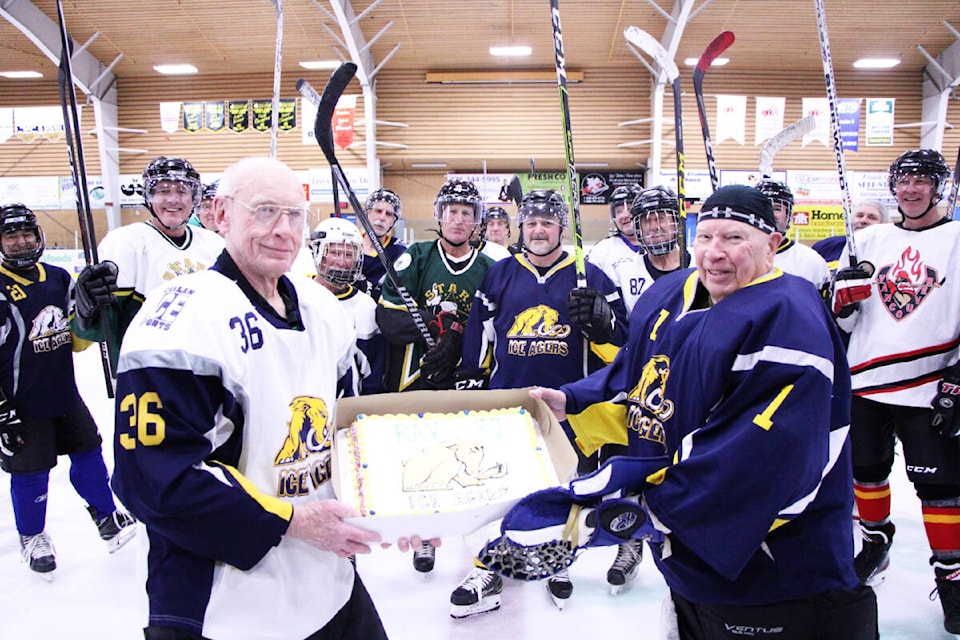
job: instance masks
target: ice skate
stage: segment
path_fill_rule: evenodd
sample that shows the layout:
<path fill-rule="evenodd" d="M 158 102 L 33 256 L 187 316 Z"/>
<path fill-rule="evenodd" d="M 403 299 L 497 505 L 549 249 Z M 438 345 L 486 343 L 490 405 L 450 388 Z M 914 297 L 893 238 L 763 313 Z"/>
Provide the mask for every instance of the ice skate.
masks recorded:
<path fill-rule="evenodd" d="M 885 578 L 885 572 L 889 565 L 889 550 L 891 546 L 895 528 L 892 521 L 875 528 L 870 527 L 861 523 L 860 528 L 863 541 L 861 550 L 857 555 L 854 561 L 854 569 L 861 584 L 872 587 L 881 584 Z"/>
<path fill-rule="evenodd" d="M 611 595 L 617 595 L 624 587 L 635 579 L 642 559 L 643 541 L 633 540 L 619 545 L 617 555 L 615 559 L 607 573 L 607 581 L 611 586 Z"/>
<path fill-rule="evenodd" d="M 555 606 L 562 611 L 567 601 L 572 596 L 573 586 L 569 576 L 568 570 L 565 569 L 547 579 L 546 586 L 548 592 Z"/>
<path fill-rule="evenodd" d="M 22 560 L 29 563 L 29 568 L 48 581 L 52 581 L 52 572 L 56 569 L 55 550 L 51 541 L 45 532 L 30 536 L 20 536 Z"/>
<path fill-rule="evenodd" d="M 136 519 L 128 513 L 118 509 L 106 517 L 98 519 L 96 510 L 91 506 L 86 507 L 98 529 L 101 539 L 105 541 L 110 553 L 114 553 L 132 539 L 136 533 Z"/>
<path fill-rule="evenodd" d="M 960 564 L 946 565 L 931 557 L 931 563 L 934 567 L 936 579 L 936 587 L 930 595 L 931 600 L 939 596 L 940 601 L 943 612 L 943 621 L 944 629 L 951 634 L 960 635 Z"/>
<path fill-rule="evenodd" d="M 436 549 L 429 541 L 424 541 L 420 549 L 415 550 L 413 556 L 413 565 L 416 571 L 423 573 L 427 573 L 432 571 L 435 564 Z"/>
<path fill-rule="evenodd" d="M 451 593 L 451 617 L 458 619 L 495 610 L 500 608 L 503 584 L 501 576 L 491 571 L 477 567 L 470 572 L 456 589 Z"/>

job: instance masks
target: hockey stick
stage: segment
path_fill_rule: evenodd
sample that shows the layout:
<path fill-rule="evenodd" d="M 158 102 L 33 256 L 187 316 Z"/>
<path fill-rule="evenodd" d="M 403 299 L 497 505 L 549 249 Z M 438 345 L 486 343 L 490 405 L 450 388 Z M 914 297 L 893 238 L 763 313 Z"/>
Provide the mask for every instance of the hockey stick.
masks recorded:
<path fill-rule="evenodd" d="M 774 156 L 783 148 L 793 141 L 814 130 L 815 126 L 815 116 L 807 116 L 786 127 L 769 139 L 762 147 L 759 158 L 759 170 L 763 178 L 768 178 L 772 176 Z"/>
<path fill-rule="evenodd" d="M 316 139 L 336 178 L 339 182 L 386 271 L 387 276 L 399 295 L 429 349 L 433 349 L 436 344 L 421 314 L 420 310 L 402 282 L 392 263 L 386 255 L 373 227 L 351 186 L 335 154 L 332 127 L 332 117 L 338 101 L 356 73 L 357 65 L 351 62 L 345 62 L 333 72 L 320 98 L 314 129 Z M 314 91 L 305 80 L 299 80 L 297 84 L 298 91 Z"/>
<path fill-rule="evenodd" d="M 958 194 L 958 189 L 960 189 L 960 151 L 958 151 L 958 157 L 954 169 L 950 194 L 947 203 L 947 217 L 950 219 L 954 219 L 954 215 Z"/>
<path fill-rule="evenodd" d="M 689 256 L 686 243 L 686 222 L 685 177 L 682 123 L 682 99 L 679 72 L 676 64 L 659 42 L 649 34 L 636 27 L 631 26 L 624 29 L 624 37 L 632 44 L 651 57 L 672 84 L 674 107 L 677 173 L 677 190 L 680 221 L 677 231 L 677 241 L 680 248 L 680 269 L 688 268 L 689 263 Z"/>
<path fill-rule="evenodd" d="M 303 98 L 312 103 L 313 107 L 318 107 L 320 103 L 320 96 L 308 81 L 303 78 L 299 78 L 296 84 L 296 88 Z M 331 169 L 332 185 L 332 192 L 334 203 L 334 210 L 339 217 L 340 212 L 340 208 L 339 187 L 335 172 Z"/>
<path fill-rule="evenodd" d="M 834 149 L 837 162 L 839 182 L 842 193 L 842 200 L 845 234 L 850 263 L 852 267 L 857 265 L 856 250 L 852 214 L 852 204 L 847 180 L 840 127 L 839 113 L 837 93 L 827 30 L 826 18 L 823 0 L 814 0 L 816 9 L 821 53 L 832 126 Z"/>
<path fill-rule="evenodd" d="M 283 22 L 283 11 L 282 0 L 273 0 L 275 6 L 277 17 L 277 27 L 276 36 L 274 77 L 272 103 L 271 132 L 270 158 L 277 158 L 277 152 L 279 125 L 280 88 L 281 80 L 282 56 Z"/>
<path fill-rule="evenodd" d="M 713 192 L 719 187 L 719 181 L 704 100 L 702 84 L 705 73 L 716 58 L 734 43 L 735 37 L 732 31 L 724 31 L 712 40 L 700 56 L 693 75 L 694 88 L 710 177 Z"/>
<path fill-rule="evenodd" d="M 94 225 L 90 204 L 82 145 L 80 124 L 72 72 L 70 40 L 64 20 L 61 0 L 57 0 L 57 8 L 61 40 L 61 51 L 58 78 L 60 98 L 70 167 L 76 193 L 77 215 L 85 261 L 88 266 L 99 262 Z M 108 398 L 114 398 L 113 373 L 109 355 L 112 351 L 113 341 L 108 329 L 109 323 L 106 307 L 101 307 L 99 312 L 104 334 L 104 341 L 100 343 L 100 352 Z"/>
<path fill-rule="evenodd" d="M 571 212 L 573 224 L 573 234 L 577 287 L 582 288 L 587 286 L 585 260 L 583 247 L 582 228 L 580 209 L 579 179 L 575 165 L 565 63 L 563 48 L 558 0 L 551 0 L 552 27 L 555 51 L 555 60 L 564 133 L 565 155 L 567 166 L 567 184 L 570 191 Z"/>

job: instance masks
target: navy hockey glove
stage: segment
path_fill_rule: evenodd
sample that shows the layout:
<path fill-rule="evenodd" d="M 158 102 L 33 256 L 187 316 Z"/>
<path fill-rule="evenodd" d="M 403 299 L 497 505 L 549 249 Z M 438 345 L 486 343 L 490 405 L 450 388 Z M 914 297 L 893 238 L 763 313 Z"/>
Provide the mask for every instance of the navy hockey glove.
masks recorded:
<path fill-rule="evenodd" d="M 937 429 L 942 436 L 949 437 L 957 437 L 960 433 L 960 413 L 957 406 L 960 400 L 960 371 L 954 367 L 947 371 L 938 386 L 938 393 L 932 405 L 931 426 Z"/>
<path fill-rule="evenodd" d="M 435 389 L 449 389 L 453 387 L 454 381 L 454 375 L 461 356 L 463 335 L 456 331 L 447 331 L 439 336 L 435 347 L 426 354 L 421 363 L 421 375 L 425 376 L 426 382 Z"/>
<path fill-rule="evenodd" d="M 12 457 L 18 453 L 23 449 L 25 443 L 23 435 L 23 426 L 12 404 L 5 400 L 0 403 L 0 450 L 6 457 Z"/>
<path fill-rule="evenodd" d="M 875 271 L 874 265 L 867 261 L 861 261 L 854 267 L 846 267 L 838 270 L 834 278 L 833 311 L 834 315 L 839 318 L 846 318 L 859 308 L 859 302 L 869 297 L 872 292 L 872 277 Z"/>
<path fill-rule="evenodd" d="M 489 569 L 507 577 L 523 580 L 537 580 L 546 578 L 568 567 L 584 549 L 596 546 L 612 546 L 634 539 L 662 542 L 663 534 L 655 529 L 639 499 L 639 492 L 644 485 L 647 476 L 667 466 L 667 457 L 647 458 L 613 457 L 595 472 L 573 480 L 568 487 L 555 487 L 530 494 L 515 505 L 502 521 L 500 538 L 487 543 L 477 557 Z"/>
<path fill-rule="evenodd" d="M 609 304 L 601 293 L 592 287 L 580 287 L 571 290 L 568 296 L 568 310 L 571 320 L 588 340 L 597 344 L 607 343 L 613 336 L 615 332 L 613 312 Z"/>
<path fill-rule="evenodd" d="M 77 315 L 84 320 L 95 317 L 101 306 L 113 303 L 115 300 L 114 293 L 117 289 L 117 279 L 118 269 L 115 263 L 108 261 L 104 261 L 97 264 L 86 266 L 77 277 L 75 306 Z"/>

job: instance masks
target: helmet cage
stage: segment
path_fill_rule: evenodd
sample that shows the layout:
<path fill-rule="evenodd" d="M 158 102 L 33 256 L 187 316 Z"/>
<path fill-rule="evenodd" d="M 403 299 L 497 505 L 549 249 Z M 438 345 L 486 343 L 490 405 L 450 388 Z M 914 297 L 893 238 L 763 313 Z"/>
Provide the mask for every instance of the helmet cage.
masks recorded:
<path fill-rule="evenodd" d="M 900 178 L 908 175 L 923 176 L 929 177 L 933 180 L 935 197 L 931 204 L 935 204 L 941 199 L 951 172 L 942 155 L 937 151 L 930 149 L 917 149 L 905 152 L 892 163 L 889 170 L 888 186 L 892 195 L 896 196 L 896 185 Z"/>
<path fill-rule="evenodd" d="M 443 221 L 444 210 L 447 205 L 457 203 L 469 205 L 473 208 L 473 214 L 474 224 L 481 224 L 483 217 L 483 201 L 477 188 L 472 182 L 461 180 L 448 180 L 439 191 L 435 203 L 435 218 L 439 223 Z"/>
<path fill-rule="evenodd" d="M 355 226 L 344 220 L 332 218 L 320 223 L 310 237 L 309 244 L 315 265 L 319 276 L 331 284 L 345 286 L 357 281 L 361 275 L 363 253 L 361 236 Z M 338 246 L 345 251 L 352 251 L 352 258 L 350 264 L 346 267 L 333 266 L 324 263 L 324 258 L 328 257 L 330 250 Z"/>
<path fill-rule="evenodd" d="M 37 263 L 45 249 L 45 237 L 32 210 L 21 204 L 13 204 L 0 207 L 0 235 L 22 230 L 33 231 L 36 237 L 36 246 L 20 253 L 7 253 L 0 242 L 0 256 L 4 263 L 14 268 L 21 269 L 31 267 Z"/>
<path fill-rule="evenodd" d="M 781 182 L 772 180 L 764 180 L 756 184 L 756 188 L 762 192 L 771 202 L 774 205 L 781 204 L 785 209 L 785 220 L 783 224 L 777 222 L 776 232 L 785 233 L 792 223 L 792 218 L 795 201 L 793 194 L 787 185 Z M 776 218 L 776 208 L 774 212 Z"/>
<path fill-rule="evenodd" d="M 653 255 L 664 255 L 670 252 L 678 243 L 678 231 L 680 223 L 679 204 L 676 194 L 667 187 L 658 186 L 639 192 L 631 207 L 631 216 L 638 241 L 645 251 Z M 661 229 L 666 225 L 672 224 L 673 232 L 664 240 L 655 241 L 645 235 L 643 222 L 649 220 L 651 216 L 658 221 Z"/>

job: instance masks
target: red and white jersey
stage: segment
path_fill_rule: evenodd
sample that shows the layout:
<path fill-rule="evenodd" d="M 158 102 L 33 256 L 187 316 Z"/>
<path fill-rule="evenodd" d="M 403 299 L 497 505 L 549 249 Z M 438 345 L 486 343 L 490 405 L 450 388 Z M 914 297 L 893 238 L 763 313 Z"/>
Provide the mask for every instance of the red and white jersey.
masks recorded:
<path fill-rule="evenodd" d="M 858 260 L 871 262 L 875 266 L 870 297 L 860 302 L 859 309 L 849 317 L 837 320 L 840 327 L 852 334 L 848 349 L 854 394 L 886 404 L 929 407 L 935 396 L 943 369 L 957 362 L 960 337 L 960 224 L 944 219 L 941 223 L 920 231 L 908 230 L 892 224 L 872 225 L 855 233 Z M 850 263 L 846 247 L 840 257 L 840 265 Z"/>

